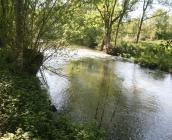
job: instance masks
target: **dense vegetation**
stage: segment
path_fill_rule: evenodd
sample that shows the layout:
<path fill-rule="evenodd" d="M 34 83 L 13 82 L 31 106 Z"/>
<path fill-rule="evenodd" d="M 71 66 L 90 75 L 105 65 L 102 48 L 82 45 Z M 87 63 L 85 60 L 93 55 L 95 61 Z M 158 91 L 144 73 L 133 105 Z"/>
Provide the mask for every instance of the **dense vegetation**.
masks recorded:
<path fill-rule="evenodd" d="M 141 66 L 146 67 L 153 69 L 158 68 L 158 69 L 172 73 L 172 46 L 171 41 L 163 42 L 159 43 L 151 42 L 144 42 L 144 41 L 137 44 L 133 43 L 120 43 L 122 44 L 118 47 L 113 48 L 112 53 L 112 55 L 120 56 L 134 60 L 134 62 L 139 63 Z"/>
<path fill-rule="evenodd" d="M 71 3 L 70 2 L 62 3 L 58 0 L 54 1 L 26 1 L 18 0 L 14 1 L 8 0 L 2 0 L 0 3 L 0 26 L 2 30 L 0 30 L 0 100 L 1 104 L 0 109 L 0 139 L 10 139 L 14 140 L 25 139 L 36 139 L 51 140 L 56 139 L 60 140 L 79 139 L 103 139 L 103 131 L 97 128 L 96 122 L 83 124 L 73 122 L 65 115 L 59 115 L 52 112 L 47 92 L 41 88 L 41 84 L 36 76 L 39 68 L 46 58 L 43 58 L 44 51 L 64 45 L 65 34 L 63 37 L 64 31 L 64 26 L 66 22 L 64 14 L 67 10 L 71 10 L 75 4 L 75 2 Z"/>
<path fill-rule="evenodd" d="M 78 9 L 73 12 L 75 20 L 68 24 L 70 27 L 66 33 L 68 36 L 68 42 L 72 43 L 89 46 L 89 47 L 96 48 L 100 50 L 104 50 L 110 54 L 129 58 L 134 57 L 134 61 L 145 67 L 153 68 L 157 68 L 170 73 L 172 68 L 171 63 L 172 58 L 171 51 L 172 27 L 172 15 L 167 8 L 172 5 L 166 1 L 159 1 L 159 6 L 162 6 L 162 8 L 157 9 L 149 13 L 151 10 L 151 8 L 157 5 L 156 1 L 150 0 L 145 0 L 141 2 L 133 0 L 125 0 L 117 5 L 114 1 L 107 0 L 109 1 L 98 1 L 100 2 L 93 1 L 91 6 L 90 3 L 85 3 Z M 132 14 L 138 7 L 141 7 L 141 13 L 140 17 L 131 18 Z M 165 5 L 166 9 L 162 9 Z"/>
<path fill-rule="evenodd" d="M 118 0 L 59 0 L 1 0 L 0 3 L 0 100 L 1 104 L 0 111 L 0 136 L 3 139 L 42 139 L 49 140 L 58 139 L 62 140 L 83 139 L 89 140 L 98 139 L 103 139 L 103 132 L 97 127 L 96 123 L 86 124 L 81 124 L 73 123 L 70 119 L 63 116 L 57 116 L 50 111 L 50 107 L 49 100 L 45 92 L 41 87 L 38 78 L 36 78 L 36 74 L 43 63 L 45 59 L 44 52 L 53 48 L 58 48 L 67 44 L 78 44 L 91 47 L 96 47 L 99 49 L 111 54 L 129 58 L 134 58 L 134 61 L 142 65 L 151 68 L 158 68 L 165 71 L 172 72 L 172 46 L 169 40 L 172 39 L 172 14 L 167 10 L 171 5 L 171 1 L 165 0 L 159 0 L 158 4 L 166 7 L 166 9 L 158 9 L 149 15 L 149 11 L 153 6 L 156 0 Z M 136 10 L 141 5 L 142 13 L 140 17 L 132 18 L 132 13 Z M 154 43 L 158 40 L 163 40 L 163 43 Z"/>
<path fill-rule="evenodd" d="M 4 140 L 8 139 L 11 140 L 30 139 L 53 140 L 61 140 L 84 139 L 88 140 L 97 139 L 103 139 L 103 131 L 97 128 L 96 123 L 87 123 L 83 124 L 77 123 L 72 122 L 65 114 L 59 116 L 58 114 L 52 112 L 50 104 L 48 95 L 46 90 L 41 88 L 40 80 L 33 75 L 26 73 L 15 74 L 15 73 L 11 71 L 11 63 L 7 62 L 4 57 L 8 54 L 4 54 L 0 49 L 1 59 L 4 63 L 2 68 L 1 64 L 0 75 L 0 103 L 1 101 L 0 110 L 0 139 Z"/>
<path fill-rule="evenodd" d="M 122 48 L 121 42 L 132 43 L 138 44 L 141 41 L 145 41 L 170 40 L 172 37 L 172 16 L 170 11 L 171 5 L 171 1 L 165 0 L 160 0 L 156 1 L 152 0 L 124 0 L 120 1 L 116 0 L 99 0 L 101 1 L 93 0 L 85 0 L 81 1 L 77 0 L 71 1 L 72 0 L 63 1 L 59 0 L 51 1 L 53 0 L 44 1 L 31 0 L 27 2 L 23 2 L 20 0 L 13 1 L 9 0 L 2 0 L 0 4 L 0 26 L 2 30 L 0 30 L 0 47 L 9 49 L 14 53 L 13 58 L 19 70 L 25 69 L 25 65 L 30 65 L 40 56 L 40 51 L 43 52 L 50 48 L 64 46 L 64 44 L 71 43 L 93 47 L 97 46 L 100 50 L 104 50 L 110 54 L 113 48 L 121 46 Z M 27 60 L 24 58 L 26 53 L 32 60 Z M 140 12 L 139 16 L 133 16 L 133 12 Z"/>

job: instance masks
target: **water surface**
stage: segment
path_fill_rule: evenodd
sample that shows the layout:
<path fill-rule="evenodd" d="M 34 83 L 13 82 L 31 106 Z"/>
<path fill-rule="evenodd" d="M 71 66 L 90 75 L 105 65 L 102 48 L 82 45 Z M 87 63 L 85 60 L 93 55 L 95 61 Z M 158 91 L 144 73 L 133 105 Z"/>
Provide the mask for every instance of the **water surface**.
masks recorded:
<path fill-rule="evenodd" d="M 141 68 L 137 65 L 128 62 L 116 61 L 110 58 L 80 58 L 80 59 L 69 62 L 63 65 L 62 70 L 68 77 L 67 79 L 47 71 L 45 73 L 50 89 L 50 94 L 52 101 L 59 110 L 66 110 L 70 116 L 74 121 L 87 122 L 95 120 L 98 122 L 99 126 L 106 129 L 109 140 L 172 140 L 172 77 L 168 74 L 158 71 L 154 71 L 147 69 Z"/>

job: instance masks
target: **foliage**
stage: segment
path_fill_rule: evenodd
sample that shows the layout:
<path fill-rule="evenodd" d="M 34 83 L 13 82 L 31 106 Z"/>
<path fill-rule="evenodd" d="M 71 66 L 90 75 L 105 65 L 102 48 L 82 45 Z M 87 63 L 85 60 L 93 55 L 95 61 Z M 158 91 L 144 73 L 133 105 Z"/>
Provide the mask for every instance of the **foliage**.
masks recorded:
<path fill-rule="evenodd" d="M 31 49 L 27 49 L 25 48 L 23 52 L 24 57 L 23 58 L 24 62 L 23 63 L 23 72 L 28 73 L 34 75 L 38 72 L 40 66 L 42 65 L 43 61 L 43 54 L 39 52 L 35 52 L 37 51 Z M 2 48 L 4 49 L 0 49 L 0 68 L 3 69 L 7 69 L 12 72 L 15 73 L 19 72 L 18 71 L 17 66 L 15 59 L 16 57 L 16 53 L 14 53 L 14 51 L 8 48 Z"/>
<path fill-rule="evenodd" d="M 124 57 L 129 58 L 134 58 L 135 62 L 140 64 L 142 66 L 152 68 L 158 68 L 165 71 L 172 72 L 172 46 L 171 41 L 166 41 L 168 42 L 163 42 L 159 44 L 158 43 L 140 42 L 139 44 L 129 43 L 122 43 L 120 47 L 115 47 L 113 50 L 112 54 L 115 55 Z"/>
<path fill-rule="evenodd" d="M 66 21 L 64 15 L 68 10 L 68 8 L 72 5 L 70 0 L 63 2 L 60 0 L 32 0 L 27 1 L 19 0 L 12 1 L 10 0 L 0 0 L 0 28 L 3 30 L 0 30 L 0 48 L 7 48 L 12 50 L 15 54 L 13 59 L 18 67 L 18 71 L 25 71 L 28 69 L 23 69 L 26 61 L 28 62 L 31 61 L 26 59 L 24 50 L 30 50 L 35 53 L 36 52 L 40 53 L 40 51 L 43 51 L 43 46 L 44 48 L 48 47 L 49 42 L 56 40 L 57 44 L 62 44 L 64 36 L 63 35 L 63 26 Z M 34 59 L 32 55 L 28 59 Z M 27 67 L 29 67 L 29 63 Z"/>
<path fill-rule="evenodd" d="M 9 53 L 4 55 L 4 50 L 0 50 L 1 57 L 0 62 L 0 103 L 1 101 L 0 110 L 0 136 L 2 140 L 7 139 L 11 140 L 27 139 L 56 140 L 79 140 L 83 139 L 87 140 L 98 139 L 103 139 L 103 132 L 100 131 L 96 124 L 92 123 L 88 124 L 81 124 L 72 122 L 69 118 L 57 114 L 57 116 L 53 114 L 50 110 L 49 98 L 48 97 L 45 90 L 41 89 L 39 79 L 34 76 L 36 75 L 31 75 L 27 73 L 19 73 L 21 74 L 12 73 L 11 69 L 12 63 L 7 59 L 13 59 L 8 56 L 12 56 L 11 52 L 5 51 Z M 7 64 L 7 60 L 9 61 Z"/>
<path fill-rule="evenodd" d="M 68 117 L 64 115 L 65 116 L 60 116 L 56 122 L 57 125 L 56 126 L 57 130 L 59 133 L 58 139 L 63 140 L 104 140 L 105 138 L 105 134 L 103 129 L 97 127 L 99 126 L 95 123 L 97 122 L 85 123 L 81 124 L 81 123 L 74 122 L 68 118 Z"/>
<path fill-rule="evenodd" d="M 43 138 L 53 137 L 53 133 L 51 131 L 51 127 L 53 130 L 53 127 L 51 113 L 49 112 L 48 99 L 46 94 L 42 92 L 41 88 L 40 88 L 38 79 L 34 77 L 25 75 L 17 75 L 13 76 L 13 75 L 6 71 L 1 71 L 0 76 L 1 74 L 0 81 L 0 99 L 1 103 L 0 116 L 1 120 L 0 125 L 0 131 L 1 133 L 5 133 L 6 131 L 11 132 L 15 132 L 17 128 L 21 128 L 25 131 L 31 132 L 32 133 L 37 137 L 41 136 Z"/>
<path fill-rule="evenodd" d="M 99 43 L 101 37 L 103 33 L 102 28 L 102 23 L 99 17 L 99 15 L 93 7 L 87 3 L 83 3 L 85 4 L 79 4 L 73 8 L 70 12 L 67 13 L 66 17 L 66 21 L 67 21 L 64 26 L 64 34 L 63 34 L 68 43 L 82 45 L 90 47 L 95 47 L 96 44 Z"/>
<path fill-rule="evenodd" d="M 20 128 L 18 128 L 15 133 L 8 133 L 4 134 L 4 136 L 0 138 L 2 140 L 19 140 L 23 139 L 24 140 L 28 140 L 35 139 L 36 140 L 36 138 L 33 138 L 31 134 L 29 132 L 25 132 Z"/>

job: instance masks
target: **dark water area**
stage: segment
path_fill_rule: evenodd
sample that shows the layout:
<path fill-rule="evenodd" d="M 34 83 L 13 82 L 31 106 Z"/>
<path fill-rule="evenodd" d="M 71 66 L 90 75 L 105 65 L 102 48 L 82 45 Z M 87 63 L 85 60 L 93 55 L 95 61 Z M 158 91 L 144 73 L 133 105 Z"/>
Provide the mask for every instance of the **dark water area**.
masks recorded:
<path fill-rule="evenodd" d="M 68 76 L 68 80 L 46 71 L 46 75 L 50 88 L 50 94 L 52 101 L 59 110 L 67 110 L 67 114 L 75 121 L 84 122 L 90 122 L 96 120 L 101 128 L 102 127 L 107 131 L 107 140 L 172 140 L 172 79 L 171 75 L 158 71 L 153 71 L 148 69 L 140 68 L 139 66 L 132 63 L 111 60 L 109 59 L 98 59 L 87 58 L 69 62 L 63 68 L 63 72 Z"/>

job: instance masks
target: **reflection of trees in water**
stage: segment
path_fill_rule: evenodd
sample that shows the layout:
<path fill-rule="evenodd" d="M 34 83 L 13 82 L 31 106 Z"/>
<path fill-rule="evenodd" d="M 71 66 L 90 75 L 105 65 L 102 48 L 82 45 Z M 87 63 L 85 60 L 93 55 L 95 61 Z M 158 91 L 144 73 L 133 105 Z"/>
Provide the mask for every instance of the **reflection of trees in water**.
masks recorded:
<path fill-rule="evenodd" d="M 109 62 L 108 61 L 104 63 L 103 66 L 102 75 L 100 76 L 102 76 L 100 80 L 101 80 L 100 83 L 99 91 L 100 95 L 100 101 L 99 99 L 97 105 L 96 109 L 95 118 L 99 123 L 99 127 L 101 127 L 103 120 L 106 107 L 106 106 L 108 103 L 108 99 L 111 82 L 111 78 L 110 75 L 111 73 L 108 67 Z"/>
<path fill-rule="evenodd" d="M 147 68 L 142 68 L 141 70 L 143 73 L 144 74 L 147 76 L 149 76 L 154 79 L 157 80 L 164 80 L 166 77 L 166 73 L 162 71 L 158 70 L 151 70 Z"/>
<path fill-rule="evenodd" d="M 97 71 L 101 70 L 102 63 L 101 63 L 98 61 L 91 59 L 84 59 L 86 60 L 76 61 L 72 62 L 68 67 L 67 65 L 66 71 L 68 74 L 70 78 L 70 83 L 69 92 L 70 98 L 69 96 L 68 106 L 74 116 L 74 119 L 76 116 L 77 120 L 89 120 L 93 115 L 93 109 L 95 106 L 95 102 L 97 95 L 98 91 L 98 87 L 99 75 L 96 74 L 100 73 Z M 75 116 L 73 112 L 77 112 Z"/>
<path fill-rule="evenodd" d="M 158 80 L 163 80 L 166 76 L 167 75 L 163 72 L 158 70 L 157 71 L 153 71 L 149 72 L 149 74 L 153 79 Z"/>
<path fill-rule="evenodd" d="M 107 130 L 109 135 L 109 139 L 122 139 L 126 140 L 130 138 L 133 140 L 137 139 L 141 140 L 144 139 L 144 135 L 148 129 L 148 123 L 153 122 L 152 117 L 156 111 L 156 108 L 152 107 L 150 111 L 144 108 L 147 107 L 146 102 L 142 102 L 142 98 L 140 95 L 139 90 L 137 90 L 136 72 L 133 66 L 133 91 L 128 91 L 122 87 L 122 82 L 113 73 L 113 68 L 110 66 L 115 64 L 109 61 L 104 61 L 90 60 L 86 60 L 78 61 L 71 64 L 67 69 L 71 81 L 68 106 L 71 110 L 70 111 L 75 120 L 88 121 L 95 119 L 98 122 L 100 127 L 105 127 Z M 152 104 L 156 104 L 156 102 L 151 98 Z"/>

